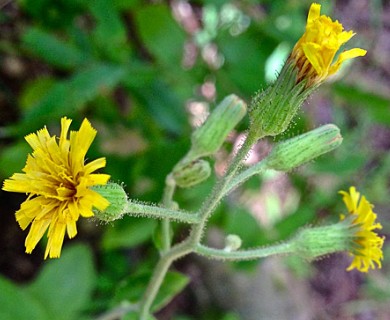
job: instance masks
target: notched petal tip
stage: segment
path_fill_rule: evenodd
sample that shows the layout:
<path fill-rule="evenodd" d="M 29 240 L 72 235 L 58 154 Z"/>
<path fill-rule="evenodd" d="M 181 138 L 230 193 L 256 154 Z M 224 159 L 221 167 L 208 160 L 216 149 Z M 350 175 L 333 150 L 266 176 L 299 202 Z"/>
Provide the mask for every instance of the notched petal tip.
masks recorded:
<path fill-rule="evenodd" d="M 307 22 L 310 23 L 315 20 L 319 18 L 320 16 L 321 5 L 317 3 L 312 3 L 310 8 L 309 11 L 308 15 Z"/>

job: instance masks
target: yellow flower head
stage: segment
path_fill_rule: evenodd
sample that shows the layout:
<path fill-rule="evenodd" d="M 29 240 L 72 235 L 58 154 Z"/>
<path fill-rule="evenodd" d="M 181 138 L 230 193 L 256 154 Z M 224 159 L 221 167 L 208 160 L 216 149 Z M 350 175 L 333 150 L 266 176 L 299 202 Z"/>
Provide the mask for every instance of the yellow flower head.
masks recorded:
<path fill-rule="evenodd" d="M 364 196 L 360 197 L 360 193 L 356 191 L 355 187 L 350 187 L 349 192 L 343 191 L 338 192 L 343 196 L 343 200 L 349 212 L 349 215 L 341 215 L 341 220 L 350 219 L 351 223 L 351 229 L 353 233 L 352 247 L 351 254 L 354 258 L 351 264 L 347 269 L 349 271 L 355 268 L 362 272 L 367 272 L 370 268 L 375 269 L 375 264 L 381 269 L 381 260 L 383 260 L 383 256 L 382 247 L 385 239 L 380 237 L 373 231 L 376 229 L 381 229 L 382 227 L 380 223 L 376 222 L 377 215 L 372 211 L 373 205 L 368 202 Z"/>
<path fill-rule="evenodd" d="M 46 127 L 35 133 L 29 134 L 25 138 L 34 151 L 28 156 L 27 161 L 22 173 L 16 173 L 4 181 L 3 190 L 13 192 L 27 193 L 28 197 L 16 213 L 16 219 L 23 231 L 31 224 L 30 230 L 25 242 L 26 252 L 31 253 L 48 228 L 48 241 L 44 257 L 56 258 L 60 256 L 62 246 L 66 230 L 69 238 L 73 238 L 77 233 L 76 222 L 80 216 L 85 217 L 93 216 L 92 207 L 103 210 L 109 205 L 108 201 L 98 193 L 90 189 L 91 186 L 106 184 L 110 176 L 105 174 L 93 174 L 98 169 L 104 167 L 106 163 L 105 158 L 100 158 L 87 164 L 83 163 L 85 156 L 97 133 L 86 118 L 82 123 L 79 131 L 71 131 L 68 140 L 68 131 L 72 120 L 63 117 L 61 121 L 61 133 L 59 139 L 50 135 Z"/>
<path fill-rule="evenodd" d="M 321 5 L 313 3 L 310 8 L 307 20 L 306 31 L 296 44 L 291 54 L 290 59 L 295 62 L 298 69 L 297 83 L 307 78 L 307 87 L 315 84 L 319 84 L 329 76 L 337 72 L 344 61 L 350 59 L 360 56 L 365 56 L 366 50 L 356 48 L 342 52 L 338 56 L 336 61 L 332 64 L 335 56 L 340 47 L 350 39 L 354 35 L 353 31 L 343 31 L 343 26 L 337 20 L 332 22 L 331 18 L 320 14 Z"/>

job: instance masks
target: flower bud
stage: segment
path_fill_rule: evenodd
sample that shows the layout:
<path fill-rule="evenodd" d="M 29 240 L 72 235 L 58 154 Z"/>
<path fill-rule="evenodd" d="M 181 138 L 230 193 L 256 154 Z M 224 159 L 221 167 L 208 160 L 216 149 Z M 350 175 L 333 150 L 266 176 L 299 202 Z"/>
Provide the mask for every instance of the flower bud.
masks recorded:
<path fill-rule="evenodd" d="M 305 163 L 323 154 L 331 151 L 339 146 L 342 141 L 339 128 L 332 124 L 328 124 L 303 134 L 279 143 L 274 147 L 266 159 L 268 168 L 280 171 L 288 171 Z"/>
<path fill-rule="evenodd" d="M 230 234 L 226 237 L 225 242 L 225 246 L 224 250 L 228 252 L 236 251 L 237 250 L 241 247 L 242 243 L 242 239 L 237 235 L 233 234 Z"/>
<path fill-rule="evenodd" d="M 223 100 L 209 116 L 203 124 L 193 132 L 191 139 L 192 143 L 191 149 L 189 153 L 189 157 L 191 160 L 206 156 L 211 155 L 217 152 L 231 131 L 240 121 L 246 114 L 246 103 L 235 95 L 229 95 Z"/>
<path fill-rule="evenodd" d="M 315 86 L 309 88 L 305 88 L 306 80 L 299 83 L 296 82 L 297 75 L 297 71 L 293 63 L 286 63 L 276 81 L 264 91 L 259 92 L 252 100 L 249 110 L 250 123 L 249 134 L 253 137 L 257 139 L 267 136 L 275 136 L 283 132 L 287 129 L 296 113 L 304 101 L 315 88 Z"/>
<path fill-rule="evenodd" d="M 351 238 L 353 235 L 353 231 L 351 231 L 350 224 L 347 222 L 339 222 L 339 223 L 327 226 L 302 229 L 293 240 L 296 254 L 305 259 L 312 260 L 318 257 L 340 251 L 347 251 L 351 249 Z"/>
<path fill-rule="evenodd" d="M 179 163 L 174 169 L 173 172 L 173 177 L 177 185 L 182 188 L 187 188 L 193 186 L 202 182 L 208 178 L 211 173 L 211 169 L 209 164 L 206 160 L 199 159 L 186 164 Z"/>
<path fill-rule="evenodd" d="M 94 208 L 94 216 L 98 219 L 107 222 L 113 221 L 118 219 L 122 217 L 122 216 L 126 211 L 128 201 L 127 199 L 127 195 L 122 186 L 116 183 L 110 182 L 105 185 L 94 186 L 91 188 L 102 196 L 110 202 L 109 206 L 103 211 L 98 210 Z"/>

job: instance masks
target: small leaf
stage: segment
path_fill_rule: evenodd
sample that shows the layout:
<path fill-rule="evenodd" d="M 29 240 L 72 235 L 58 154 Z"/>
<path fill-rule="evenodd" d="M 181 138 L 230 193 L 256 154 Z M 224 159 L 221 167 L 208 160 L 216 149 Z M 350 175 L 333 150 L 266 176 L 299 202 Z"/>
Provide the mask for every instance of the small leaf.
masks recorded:
<path fill-rule="evenodd" d="M 49 121 L 54 118 L 60 118 L 61 116 L 74 114 L 84 107 L 86 103 L 98 96 L 112 90 L 126 74 L 126 70 L 123 66 L 105 65 L 95 65 L 81 71 L 69 79 L 58 83 L 52 86 L 51 90 L 35 105 L 29 108 L 25 113 L 22 126 L 23 130 L 30 131 L 34 130 L 42 124 Z"/>
<path fill-rule="evenodd" d="M 175 21 L 172 16 L 171 11 L 167 5 L 150 5 L 148 6 L 143 6 L 135 11 L 135 17 L 136 27 L 144 44 L 145 44 L 148 50 L 162 63 L 177 66 L 178 61 L 181 61 L 182 58 L 185 36 L 184 32 Z"/>
<path fill-rule="evenodd" d="M 148 283 L 152 275 L 151 272 L 139 272 L 141 273 L 134 274 L 122 282 L 116 293 L 114 302 L 119 303 L 125 300 L 135 303 L 139 302 L 142 297 Z M 152 307 L 152 311 L 156 312 L 168 304 L 175 296 L 181 292 L 188 283 L 189 279 L 187 276 L 177 272 L 168 272 L 163 282 Z"/>
<path fill-rule="evenodd" d="M 2 176 L 6 177 L 10 177 L 13 173 L 20 172 L 26 164 L 27 154 L 32 151 L 31 147 L 24 141 L 8 146 L 1 150 L 0 157 L 0 172 Z"/>
<path fill-rule="evenodd" d="M 173 89 L 167 84 L 159 80 L 154 80 L 149 82 L 147 86 L 133 91 L 132 93 L 146 109 L 159 125 L 163 128 L 177 134 L 181 134 L 183 132 L 186 121 L 186 116 L 185 109 L 181 100 L 175 93 Z"/>
<path fill-rule="evenodd" d="M 164 307 L 178 294 L 182 291 L 189 282 L 189 278 L 187 276 L 177 272 L 169 272 L 164 279 L 164 280 L 155 300 L 152 307 L 153 312 L 156 312 Z"/>
<path fill-rule="evenodd" d="M 127 43 L 126 29 L 116 8 L 112 0 L 96 0 L 91 2 L 90 9 L 96 21 L 96 27 L 93 33 L 95 41 L 101 51 L 111 59 L 117 62 L 125 62 L 130 53 L 130 49 Z"/>
<path fill-rule="evenodd" d="M 91 296 L 92 291 L 94 287 L 96 277 L 92 261 L 92 254 L 86 246 L 78 245 L 64 249 L 60 259 L 48 261 L 39 276 L 25 289 L 45 306 L 46 311 L 51 314 L 51 319 L 62 320 L 78 319 L 78 313 L 85 307 Z M 40 319 L 31 317 L 30 319 Z"/>
<path fill-rule="evenodd" d="M 53 78 L 45 77 L 41 77 L 39 78 L 27 83 L 19 97 L 19 105 L 23 110 L 27 110 L 39 102 L 53 86 L 55 84 L 55 80 Z"/>
<path fill-rule="evenodd" d="M 151 219 L 127 217 L 121 221 L 115 223 L 115 227 L 109 225 L 103 237 L 102 247 L 103 245 L 104 250 L 111 250 L 121 248 L 130 248 L 138 245 L 150 239 L 157 224 L 157 221 Z"/>
<path fill-rule="evenodd" d="M 15 285 L 7 279 L 0 277 L 0 319 L 25 320 L 37 319 L 42 320 L 48 320 L 53 319 L 49 314 L 46 309 L 46 305 L 37 300 L 35 296 L 30 294 L 29 292 L 26 292 L 24 288 Z"/>
<path fill-rule="evenodd" d="M 22 41 L 26 48 L 35 55 L 41 58 L 47 62 L 57 67 L 65 69 L 73 69 L 83 64 L 90 58 L 84 52 L 80 51 L 75 47 L 68 43 L 59 39 L 55 36 L 37 28 L 30 28 L 23 36 Z"/>
<path fill-rule="evenodd" d="M 390 99 L 384 96 L 379 95 L 371 92 L 366 91 L 357 87 L 352 86 L 343 84 L 337 84 L 334 90 L 335 94 L 340 96 L 346 100 L 351 105 L 357 105 L 361 107 L 366 109 L 368 114 L 377 122 L 385 125 L 390 126 L 390 115 L 389 111 L 390 105 Z"/>

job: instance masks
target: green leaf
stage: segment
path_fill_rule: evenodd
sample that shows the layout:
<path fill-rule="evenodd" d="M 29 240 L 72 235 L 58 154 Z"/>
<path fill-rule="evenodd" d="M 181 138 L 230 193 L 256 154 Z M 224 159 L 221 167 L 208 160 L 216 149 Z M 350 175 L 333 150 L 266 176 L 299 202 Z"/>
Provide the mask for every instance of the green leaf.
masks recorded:
<path fill-rule="evenodd" d="M 48 261 L 39 276 L 25 289 L 44 305 L 46 310 L 50 315 L 51 319 L 62 320 L 79 319 L 78 315 L 89 301 L 95 284 L 96 275 L 94 269 L 91 252 L 86 246 L 76 245 L 64 249 L 60 259 Z M 40 319 L 32 317 L 29 319 Z"/>
<path fill-rule="evenodd" d="M 112 0 L 96 0 L 90 3 L 90 8 L 91 12 L 96 20 L 96 27 L 93 33 L 96 43 L 101 51 L 108 57 L 114 61 L 118 62 L 122 61 L 123 63 L 129 56 L 130 52 L 130 48 L 128 47 L 126 29 L 117 10 L 115 5 Z"/>
<path fill-rule="evenodd" d="M 122 317 L 121 320 L 139 320 L 139 313 L 135 312 L 130 312 L 132 313 L 129 313 Z M 149 315 L 147 320 L 156 320 L 156 318 L 151 315 Z"/>
<path fill-rule="evenodd" d="M 45 304 L 36 299 L 36 297 L 28 292 L 26 292 L 24 288 L 15 285 L 7 279 L 0 277 L 0 319 L 25 320 L 37 319 L 38 320 L 48 320 L 53 319 L 47 311 Z"/>
<path fill-rule="evenodd" d="M 184 127 L 187 124 L 186 115 L 184 104 L 169 86 L 164 82 L 156 79 L 148 83 L 148 85 L 133 92 L 133 94 L 146 109 L 159 125 L 163 128 L 177 134 L 182 134 Z"/>
<path fill-rule="evenodd" d="M 227 234 L 235 234 L 239 236 L 243 241 L 243 247 L 251 247 L 260 244 L 261 239 L 260 235 L 262 234 L 260 226 L 258 221 L 248 212 L 245 209 L 236 207 L 233 212 L 229 212 L 226 216 L 225 226 L 224 229 Z"/>
<path fill-rule="evenodd" d="M 132 275 L 122 282 L 116 293 L 114 302 L 119 303 L 125 300 L 129 301 L 133 303 L 139 302 L 142 297 L 148 283 L 152 275 L 151 272 L 143 272 Z M 152 311 L 156 312 L 168 304 L 175 296 L 181 292 L 188 283 L 189 279 L 187 276 L 177 272 L 168 272 L 166 275 L 152 307 Z"/>
<path fill-rule="evenodd" d="M 83 64 L 90 59 L 84 52 L 79 50 L 75 47 L 68 43 L 59 39 L 55 36 L 37 28 L 31 28 L 23 35 L 22 40 L 24 45 L 30 52 L 46 61 L 47 62 L 57 67 L 65 69 L 73 69 Z"/>
<path fill-rule="evenodd" d="M 376 122 L 390 126 L 390 115 L 389 111 L 390 105 L 390 99 L 386 97 L 370 92 L 364 90 L 357 87 L 352 86 L 343 84 L 338 84 L 334 86 L 334 90 L 335 94 L 343 98 L 347 101 L 349 105 L 357 105 L 367 110 L 367 112 Z"/>
<path fill-rule="evenodd" d="M 184 42 L 185 40 L 185 33 L 178 25 L 173 18 L 169 6 L 165 5 L 150 5 L 140 7 L 135 13 L 136 28 L 140 35 L 142 41 L 150 52 L 155 56 L 160 63 L 171 65 L 178 67 L 178 62 L 182 60 Z"/>
<path fill-rule="evenodd" d="M 156 312 L 164 307 L 178 294 L 184 289 L 189 282 L 189 278 L 187 276 L 177 272 L 169 272 L 164 279 L 162 285 L 152 306 L 152 312 Z"/>
<path fill-rule="evenodd" d="M 27 158 L 27 154 L 33 150 L 31 148 L 24 140 L 20 142 L 6 147 L 1 150 L 0 157 L 0 172 L 2 176 L 6 177 L 10 177 L 14 173 L 21 172 L 26 163 Z"/>
<path fill-rule="evenodd" d="M 56 81 L 52 78 L 48 77 L 41 77 L 32 81 L 27 83 L 19 97 L 19 104 L 22 109 L 26 110 L 38 103 L 45 96 L 47 92 L 51 90 Z"/>
<path fill-rule="evenodd" d="M 18 6 L 22 7 L 24 12 L 32 18 L 31 22 L 45 26 L 45 28 L 65 28 L 72 24 L 76 16 L 80 14 L 84 6 L 91 1 L 83 0 L 18 0 Z"/>
<path fill-rule="evenodd" d="M 81 71 L 69 79 L 58 83 L 52 86 L 51 90 L 35 105 L 25 112 L 23 123 L 23 129 L 30 131 L 34 130 L 42 124 L 54 118 L 59 119 L 61 116 L 74 114 L 78 112 L 84 107 L 86 103 L 98 96 L 111 90 L 121 81 L 126 74 L 126 70 L 121 66 L 98 64 Z"/>
<path fill-rule="evenodd" d="M 219 47 L 225 58 L 225 62 L 220 71 L 216 74 L 217 78 L 217 84 L 220 83 L 224 85 L 224 94 L 229 94 L 233 91 L 240 95 L 251 96 L 265 84 L 265 67 L 266 61 L 275 49 L 278 43 L 266 34 L 262 34 L 251 26 L 246 32 L 237 37 L 233 37 L 226 32 L 221 34 L 218 38 Z M 219 94 L 222 93 L 218 90 Z"/>
<path fill-rule="evenodd" d="M 120 223 L 115 223 L 115 227 L 108 226 L 106 231 L 103 237 L 102 245 L 105 250 L 111 250 L 121 248 L 128 248 L 136 246 L 150 239 L 157 224 L 157 220 L 142 218 L 127 217 L 124 219 L 120 220 Z"/>

